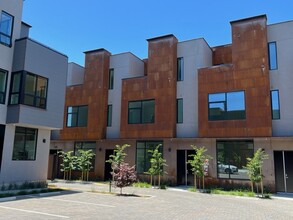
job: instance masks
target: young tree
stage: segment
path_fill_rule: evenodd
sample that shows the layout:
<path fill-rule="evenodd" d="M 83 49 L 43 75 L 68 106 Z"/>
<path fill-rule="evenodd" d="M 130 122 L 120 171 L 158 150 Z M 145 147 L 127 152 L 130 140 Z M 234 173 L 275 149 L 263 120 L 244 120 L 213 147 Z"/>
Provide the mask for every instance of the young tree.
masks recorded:
<path fill-rule="evenodd" d="M 135 166 L 130 167 L 128 163 L 121 162 L 119 165 L 117 164 L 114 165 L 112 174 L 115 186 L 120 188 L 120 194 L 122 194 L 122 188 L 129 186 L 136 182 L 137 178 L 135 170 Z"/>
<path fill-rule="evenodd" d="M 71 180 L 71 171 L 75 169 L 76 167 L 76 163 L 77 157 L 72 155 L 73 151 L 70 151 L 66 152 L 62 151 L 59 153 L 59 157 L 63 159 L 63 162 L 61 164 L 61 171 L 64 172 L 64 179 Z"/>
<path fill-rule="evenodd" d="M 92 160 L 95 155 L 92 150 L 78 150 L 79 154 L 78 158 L 77 156 L 77 161 L 78 169 L 81 170 L 82 174 L 81 175 L 81 180 L 84 181 L 84 180 L 88 181 L 89 173 L 90 169 L 93 168 L 92 165 Z"/>
<path fill-rule="evenodd" d="M 268 155 L 263 151 L 264 150 L 260 148 L 253 154 L 255 155 L 251 158 L 247 158 L 247 166 L 245 167 L 244 168 L 248 170 L 248 174 L 249 178 L 251 181 L 251 185 L 252 193 L 254 190 L 254 186 L 253 188 L 254 183 L 256 184 L 257 192 L 258 194 L 258 184 L 262 185 L 261 186 L 261 190 L 262 194 L 263 197 L 263 177 L 264 177 L 262 173 L 263 161 L 266 159 L 268 159 Z"/>
<path fill-rule="evenodd" d="M 158 186 L 160 189 L 160 183 L 161 175 L 165 174 L 164 173 L 164 166 L 167 166 L 166 161 L 167 160 L 163 159 L 162 154 L 159 149 L 160 149 L 161 145 L 160 143 L 159 145 L 157 145 L 155 149 L 151 150 L 149 150 L 147 151 L 151 154 L 150 163 L 151 165 L 148 171 L 149 174 L 150 172 L 151 177 L 151 181 L 153 175 L 157 175 L 158 177 Z"/>
<path fill-rule="evenodd" d="M 196 153 L 188 156 L 192 158 L 186 162 L 191 165 L 191 169 L 194 176 L 194 186 L 196 190 L 197 188 L 197 177 L 201 178 L 202 176 L 203 180 L 203 190 L 204 188 L 204 167 L 206 160 L 212 159 L 212 157 L 206 154 L 207 149 L 204 147 L 199 148 L 194 145 L 191 145 L 191 146 L 195 152 Z"/>

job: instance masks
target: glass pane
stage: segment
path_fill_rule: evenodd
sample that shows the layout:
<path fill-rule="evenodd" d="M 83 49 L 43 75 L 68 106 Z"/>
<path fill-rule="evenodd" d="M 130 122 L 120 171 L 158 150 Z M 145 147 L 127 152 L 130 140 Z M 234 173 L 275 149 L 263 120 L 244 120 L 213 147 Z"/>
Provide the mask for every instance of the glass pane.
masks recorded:
<path fill-rule="evenodd" d="M 183 99 L 177 99 L 177 123 L 183 123 Z"/>
<path fill-rule="evenodd" d="M 136 169 L 137 173 L 141 173 L 145 172 L 145 149 L 143 148 L 137 148 L 136 155 Z"/>
<path fill-rule="evenodd" d="M 25 149 L 27 153 L 27 160 L 35 160 L 36 141 L 36 132 L 34 129 L 33 133 L 29 134 L 26 135 L 26 142 Z"/>
<path fill-rule="evenodd" d="M 3 35 L 4 34 L 8 36 L 11 36 L 12 29 L 12 25 L 13 17 L 8 14 L 4 12 L 2 12 L 1 16 L 0 31 Z"/>
<path fill-rule="evenodd" d="M 79 106 L 78 117 L 78 126 L 87 126 L 88 114 L 88 106 L 81 106 L 80 108 Z"/>
<path fill-rule="evenodd" d="M 36 103 L 35 104 L 36 107 L 42 108 L 46 108 L 46 99 L 44 98 L 37 98 L 39 97 L 35 98 Z"/>
<path fill-rule="evenodd" d="M 77 126 L 77 114 L 74 114 L 68 113 L 67 118 L 67 127 L 73 127 Z"/>
<path fill-rule="evenodd" d="M 47 94 L 46 95 L 47 89 L 47 79 L 42 77 L 38 77 L 37 88 L 37 92 L 36 90 L 37 94 L 35 94 L 39 97 L 44 98 L 46 98 Z"/>
<path fill-rule="evenodd" d="M 10 98 L 10 104 L 13 104 L 11 105 L 15 104 L 19 104 L 19 94 L 12 94 Z"/>
<path fill-rule="evenodd" d="M 5 92 L 6 86 L 6 80 L 7 72 L 0 70 L 0 92 Z"/>
<path fill-rule="evenodd" d="M 141 101 L 131 101 L 133 102 L 129 102 L 129 106 L 127 107 L 132 108 L 141 108 Z"/>
<path fill-rule="evenodd" d="M 218 93 L 214 94 L 209 94 L 209 102 L 218 102 L 225 101 L 225 93 Z"/>
<path fill-rule="evenodd" d="M 107 125 L 109 128 L 112 124 L 112 105 L 108 105 L 107 120 Z"/>
<path fill-rule="evenodd" d="M 276 42 L 273 42 L 269 43 L 269 66 L 270 70 L 278 69 L 277 68 L 277 53 Z"/>
<path fill-rule="evenodd" d="M 272 113 L 272 119 L 280 119 L 280 113 L 279 98 L 279 91 L 277 90 L 273 90 L 275 91 L 271 91 L 271 97 Z"/>
<path fill-rule="evenodd" d="M 19 93 L 20 91 L 20 85 L 21 77 L 21 73 L 14 73 L 13 76 L 13 82 L 12 89 L 12 93 Z"/>
<path fill-rule="evenodd" d="M 245 102 L 244 91 L 239 91 L 241 92 L 233 92 L 227 93 L 227 110 L 226 119 L 245 119 Z"/>
<path fill-rule="evenodd" d="M 129 109 L 128 122 L 130 124 L 137 124 L 141 123 L 141 109 Z"/>
<path fill-rule="evenodd" d="M 143 101 L 142 104 L 142 123 L 154 123 L 155 117 L 155 102 L 154 100 L 151 100 L 147 101 Z"/>
<path fill-rule="evenodd" d="M 37 80 L 36 76 L 35 76 L 28 74 L 26 75 L 25 86 L 25 94 L 35 95 L 35 91 L 36 81 Z"/>
<path fill-rule="evenodd" d="M 24 147 L 25 143 L 25 133 L 17 133 L 17 129 L 15 135 L 14 140 L 13 157 L 12 159 L 15 160 L 23 160 L 27 155 L 26 156 Z"/>
<path fill-rule="evenodd" d="M 24 98 L 24 104 L 34 106 L 34 96 L 30 95 L 25 95 Z"/>
<path fill-rule="evenodd" d="M 113 89 L 114 83 L 114 69 L 110 69 L 109 72 L 109 89 Z"/>
<path fill-rule="evenodd" d="M 217 103 L 210 103 L 209 106 L 209 120 L 221 120 L 225 119 L 225 104 L 224 102 L 221 102 Z"/>
<path fill-rule="evenodd" d="M 177 81 L 183 81 L 184 79 L 184 64 L 183 57 L 179 58 L 177 58 Z"/>

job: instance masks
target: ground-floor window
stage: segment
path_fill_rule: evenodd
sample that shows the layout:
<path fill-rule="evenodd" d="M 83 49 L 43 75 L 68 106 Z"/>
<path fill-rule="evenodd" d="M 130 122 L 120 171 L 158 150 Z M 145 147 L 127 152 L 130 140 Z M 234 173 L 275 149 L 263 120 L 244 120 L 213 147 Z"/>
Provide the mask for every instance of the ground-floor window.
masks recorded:
<path fill-rule="evenodd" d="M 75 142 L 74 147 L 74 154 L 75 156 L 79 156 L 79 154 L 78 150 L 92 150 L 92 152 L 96 154 L 96 142 L 91 142 L 93 141 L 89 142 L 89 141 L 87 142 Z M 92 167 L 90 171 L 94 171 L 95 163 L 95 155 L 92 159 L 91 164 L 92 162 Z"/>
<path fill-rule="evenodd" d="M 224 141 L 220 140 L 222 141 L 217 141 L 217 168 L 218 178 L 242 179 L 249 179 L 247 170 L 242 166 L 246 166 L 248 157 L 253 157 L 254 149 L 253 142 L 252 140 L 234 141 Z"/>
<path fill-rule="evenodd" d="M 142 173 L 147 172 L 150 167 L 150 163 L 151 153 L 147 152 L 150 150 L 154 150 L 157 145 L 161 144 L 160 151 L 163 152 L 163 142 L 161 141 L 138 141 L 136 147 L 136 169 L 137 173 Z"/>
<path fill-rule="evenodd" d="M 36 158 L 37 138 L 37 129 L 28 128 L 20 127 L 16 127 L 15 132 L 14 144 L 12 160 L 35 160 Z"/>

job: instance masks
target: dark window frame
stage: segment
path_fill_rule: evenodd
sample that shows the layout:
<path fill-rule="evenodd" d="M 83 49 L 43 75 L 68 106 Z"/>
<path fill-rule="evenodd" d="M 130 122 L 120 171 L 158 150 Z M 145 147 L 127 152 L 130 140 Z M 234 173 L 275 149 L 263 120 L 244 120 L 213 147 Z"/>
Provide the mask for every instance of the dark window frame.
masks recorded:
<path fill-rule="evenodd" d="M 68 128 L 83 127 L 87 127 L 88 123 L 88 105 L 79 105 L 77 106 L 67 106 L 66 119 L 66 127 Z M 86 125 L 79 125 L 78 118 L 79 120 L 79 111 L 80 111 L 79 109 L 83 107 L 87 107 L 87 114 Z M 68 126 L 68 120 L 69 116 L 68 118 L 69 115 L 76 115 L 76 121 L 75 125 L 71 126 Z M 73 108 L 77 108 L 77 112 L 68 112 L 68 111 L 70 107 Z"/>
<path fill-rule="evenodd" d="M 12 160 L 15 161 L 35 161 L 36 159 L 37 148 L 38 138 L 38 129 L 22 127 L 18 126 L 16 126 L 14 136 L 14 140 L 12 154 Z M 25 158 L 19 159 L 15 159 L 14 156 L 15 140 L 16 133 L 17 133 L 17 128 L 22 129 L 24 129 L 25 132 L 23 133 L 19 131 L 18 132 L 19 133 L 24 134 L 24 138 L 25 138 L 23 146 L 23 150 L 25 153 L 28 131 L 31 130 L 29 131 L 34 131 L 35 133 L 35 139 L 34 154 L 34 158 L 32 159 L 23 159 Z"/>
<path fill-rule="evenodd" d="M 177 60 L 177 81 L 184 81 L 184 58 L 182 57 L 178 57 Z"/>
<path fill-rule="evenodd" d="M 278 63 L 277 48 L 277 42 L 275 41 L 271 41 L 273 42 L 269 42 L 268 45 L 268 52 L 269 60 L 268 58 L 269 62 L 269 70 L 277 70 L 278 68 Z M 272 67 L 272 63 L 271 61 L 272 57 L 271 56 L 270 45 L 274 45 L 275 48 L 275 52 L 274 57 L 276 60 L 276 65 L 273 69 Z"/>
<path fill-rule="evenodd" d="M 113 108 L 112 104 L 110 104 L 109 106 L 108 104 L 107 111 L 107 127 L 111 127 L 112 125 L 112 116 L 113 110 L 112 112 Z"/>
<path fill-rule="evenodd" d="M 112 69 L 109 69 L 109 78 L 108 81 L 109 79 L 108 88 L 109 90 L 113 90 L 114 86 L 114 68 L 110 68 Z"/>
<path fill-rule="evenodd" d="M 14 16 L 6 12 L 7 11 L 3 11 L 2 10 L 1 15 L 0 19 L 1 19 L 2 18 L 2 14 L 4 14 L 11 18 L 11 29 L 10 34 L 6 35 L 8 34 L 4 33 L 0 32 L 0 44 L 10 47 L 12 46 L 13 28 L 14 30 L 13 26 L 14 28 Z M 1 40 L 1 37 L 3 36 L 9 39 L 9 44 L 6 43 Z M 2 21 L 0 20 L 0 30 L 1 30 L 1 25 Z"/>
<path fill-rule="evenodd" d="M 246 118 L 246 97 L 245 90 L 239 90 L 237 91 L 222 92 L 216 93 L 209 93 L 207 98 L 208 100 L 208 121 L 218 121 L 235 120 L 245 120 Z M 243 92 L 244 98 L 243 100 L 244 104 L 244 116 L 243 118 L 239 118 L 233 119 L 235 118 L 230 119 L 228 116 L 228 113 L 227 108 L 228 104 L 227 95 L 233 93 L 237 93 L 239 92 Z M 223 118 L 215 119 L 214 120 L 211 116 L 211 111 L 210 104 L 220 104 L 222 103 L 224 107 L 224 114 Z M 224 100 L 220 101 L 209 101 L 209 97 L 210 95 L 214 95 L 217 94 L 224 94 L 225 98 Z"/>
<path fill-rule="evenodd" d="M 0 72 L 4 73 L 5 74 L 5 78 L 4 91 L 0 91 L 0 96 L 4 97 L 3 98 L 3 99 L 2 103 L 0 98 L 0 104 L 5 104 L 6 102 L 6 95 L 7 89 L 8 75 L 8 71 L 0 68 Z"/>
<path fill-rule="evenodd" d="M 176 112 L 177 110 L 176 119 L 176 123 L 178 124 L 182 124 L 183 122 L 183 115 L 184 115 L 183 112 L 183 98 L 178 98 L 176 101 Z M 182 108 L 181 112 L 182 114 L 182 115 L 179 115 L 180 111 L 179 110 L 180 105 Z"/>
<path fill-rule="evenodd" d="M 149 99 L 145 100 L 139 100 L 129 101 L 128 103 L 128 124 L 154 124 L 155 122 L 155 99 Z M 152 122 L 143 122 L 143 112 L 144 114 L 143 107 L 143 103 L 146 102 L 150 102 L 148 101 L 153 101 L 154 105 L 154 110 Z M 130 111 L 134 109 L 138 110 L 140 110 L 140 121 L 138 122 L 130 122 Z M 132 103 L 136 103 L 134 102 L 140 103 L 140 107 L 138 107 L 130 108 L 129 105 Z"/>
<path fill-rule="evenodd" d="M 279 94 L 279 90 L 275 89 L 270 91 L 271 105 L 271 110 L 272 120 L 277 120 L 281 119 L 281 117 L 280 112 L 281 114 L 280 107 L 280 101 Z M 277 92 L 277 96 L 278 100 L 277 99 L 278 103 L 278 116 L 280 116 L 275 118 L 273 112 L 273 94 L 271 93 L 276 92 Z"/>

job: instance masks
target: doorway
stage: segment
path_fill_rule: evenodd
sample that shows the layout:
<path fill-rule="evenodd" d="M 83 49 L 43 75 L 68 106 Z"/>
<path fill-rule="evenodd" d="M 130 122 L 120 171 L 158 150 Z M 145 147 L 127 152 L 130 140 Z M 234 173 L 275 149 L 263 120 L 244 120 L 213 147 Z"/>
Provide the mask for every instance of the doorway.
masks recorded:
<path fill-rule="evenodd" d="M 187 164 L 187 161 L 192 158 L 189 156 L 195 153 L 194 150 L 177 150 L 177 185 L 192 185 L 194 184 L 194 180 L 190 164 Z"/>
<path fill-rule="evenodd" d="M 48 165 L 48 170 L 47 179 L 54 180 L 56 178 L 60 178 L 60 164 L 58 152 L 61 150 L 50 150 Z"/>
<path fill-rule="evenodd" d="M 112 169 L 111 164 L 107 162 L 106 161 L 110 159 L 110 155 L 113 155 L 114 153 L 114 149 L 107 149 L 105 152 L 105 162 L 104 177 L 104 181 L 107 181 L 112 179 L 112 174 L 111 176 Z"/>
<path fill-rule="evenodd" d="M 292 164 L 293 158 L 293 151 L 274 151 L 274 157 L 275 173 L 276 191 L 278 192 L 293 193 L 293 162 Z"/>
<path fill-rule="evenodd" d="M 5 128 L 5 125 L 0 125 L 0 170 L 1 172 L 2 157 L 4 145 Z"/>

